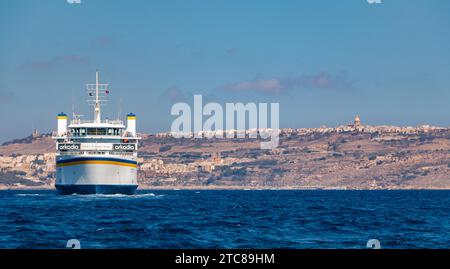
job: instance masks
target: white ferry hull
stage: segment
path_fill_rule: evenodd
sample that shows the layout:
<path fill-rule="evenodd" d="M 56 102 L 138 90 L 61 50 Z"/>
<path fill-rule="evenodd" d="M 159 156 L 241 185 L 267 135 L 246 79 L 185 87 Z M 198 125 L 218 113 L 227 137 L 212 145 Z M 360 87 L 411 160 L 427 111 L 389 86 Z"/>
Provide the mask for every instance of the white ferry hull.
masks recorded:
<path fill-rule="evenodd" d="M 64 155 L 66 156 L 58 156 L 56 162 L 57 169 L 56 174 L 56 182 L 55 186 L 59 194 L 134 194 L 138 186 L 137 181 L 137 161 L 133 158 L 117 158 L 90 156 Z"/>

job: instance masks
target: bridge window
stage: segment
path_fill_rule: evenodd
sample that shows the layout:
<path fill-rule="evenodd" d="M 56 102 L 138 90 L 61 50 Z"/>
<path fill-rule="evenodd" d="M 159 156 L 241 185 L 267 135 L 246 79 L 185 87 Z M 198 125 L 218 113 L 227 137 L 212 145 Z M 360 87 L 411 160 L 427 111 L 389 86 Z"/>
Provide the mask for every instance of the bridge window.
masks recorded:
<path fill-rule="evenodd" d="M 92 135 L 106 135 L 107 133 L 107 129 L 105 128 L 87 128 L 87 135 L 91 136 Z"/>

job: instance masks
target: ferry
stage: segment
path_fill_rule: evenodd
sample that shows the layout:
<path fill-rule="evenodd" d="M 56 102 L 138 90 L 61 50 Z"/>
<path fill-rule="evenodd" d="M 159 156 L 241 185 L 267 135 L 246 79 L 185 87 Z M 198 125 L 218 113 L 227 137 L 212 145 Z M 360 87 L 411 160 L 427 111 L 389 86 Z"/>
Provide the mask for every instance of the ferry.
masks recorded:
<path fill-rule="evenodd" d="M 122 120 L 101 120 L 101 108 L 107 100 L 109 95 L 109 84 L 99 84 L 99 74 L 97 70 L 95 84 L 86 84 L 86 93 L 88 97 L 88 103 L 93 106 L 93 120 L 81 120 L 81 116 L 74 114 L 69 124 L 67 114 L 62 112 L 57 115 L 57 132 L 52 136 L 56 143 L 56 178 L 55 187 L 58 194 L 124 194 L 133 195 L 138 187 L 137 178 L 137 150 L 139 138 L 136 132 L 136 114 L 130 113 L 126 116 L 127 122 L 126 127 Z"/>

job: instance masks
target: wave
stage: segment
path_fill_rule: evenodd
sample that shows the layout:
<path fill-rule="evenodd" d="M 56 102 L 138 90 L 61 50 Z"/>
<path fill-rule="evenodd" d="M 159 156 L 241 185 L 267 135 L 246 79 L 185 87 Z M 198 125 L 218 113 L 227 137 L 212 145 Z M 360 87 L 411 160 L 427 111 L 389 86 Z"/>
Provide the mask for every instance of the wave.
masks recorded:
<path fill-rule="evenodd" d="M 132 195 L 120 194 L 87 194 L 89 195 L 83 194 L 73 194 L 69 196 L 59 196 L 62 197 L 68 197 L 85 198 L 89 199 L 90 198 L 104 198 L 106 199 L 115 198 L 134 199 L 150 197 L 155 197 L 155 198 L 164 196 L 163 194 L 157 195 L 153 193 L 146 193 L 144 194 L 136 194 Z"/>
<path fill-rule="evenodd" d="M 23 193 L 19 193 L 21 194 L 15 194 L 15 196 L 27 197 L 28 196 L 42 196 L 45 194 L 31 193 L 25 193 L 27 194 Z"/>
<path fill-rule="evenodd" d="M 157 195 L 153 193 L 147 193 L 145 194 L 137 194 L 130 196 L 133 198 L 149 197 L 162 197 L 166 195 L 162 194 Z"/>

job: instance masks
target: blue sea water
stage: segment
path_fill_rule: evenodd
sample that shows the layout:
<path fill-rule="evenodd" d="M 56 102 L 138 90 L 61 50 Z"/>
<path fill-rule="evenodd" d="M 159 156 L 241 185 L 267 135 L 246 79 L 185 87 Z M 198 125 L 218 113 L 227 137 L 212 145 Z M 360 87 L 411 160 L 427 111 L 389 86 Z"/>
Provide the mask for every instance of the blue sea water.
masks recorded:
<path fill-rule="evenodd" d="M 79 239 L 82 248 L 307 248 L 365 248 L 369 239 L 379 239 L 382 248 L 450 248 L 450 191 L 256 191 L 175 191 L 139 191 L 135 196 L 113 195 L 81 195 L 59 196 L 53 191 L 0 191 L 0 248 L 65 248 L 68 239 Z"/>

